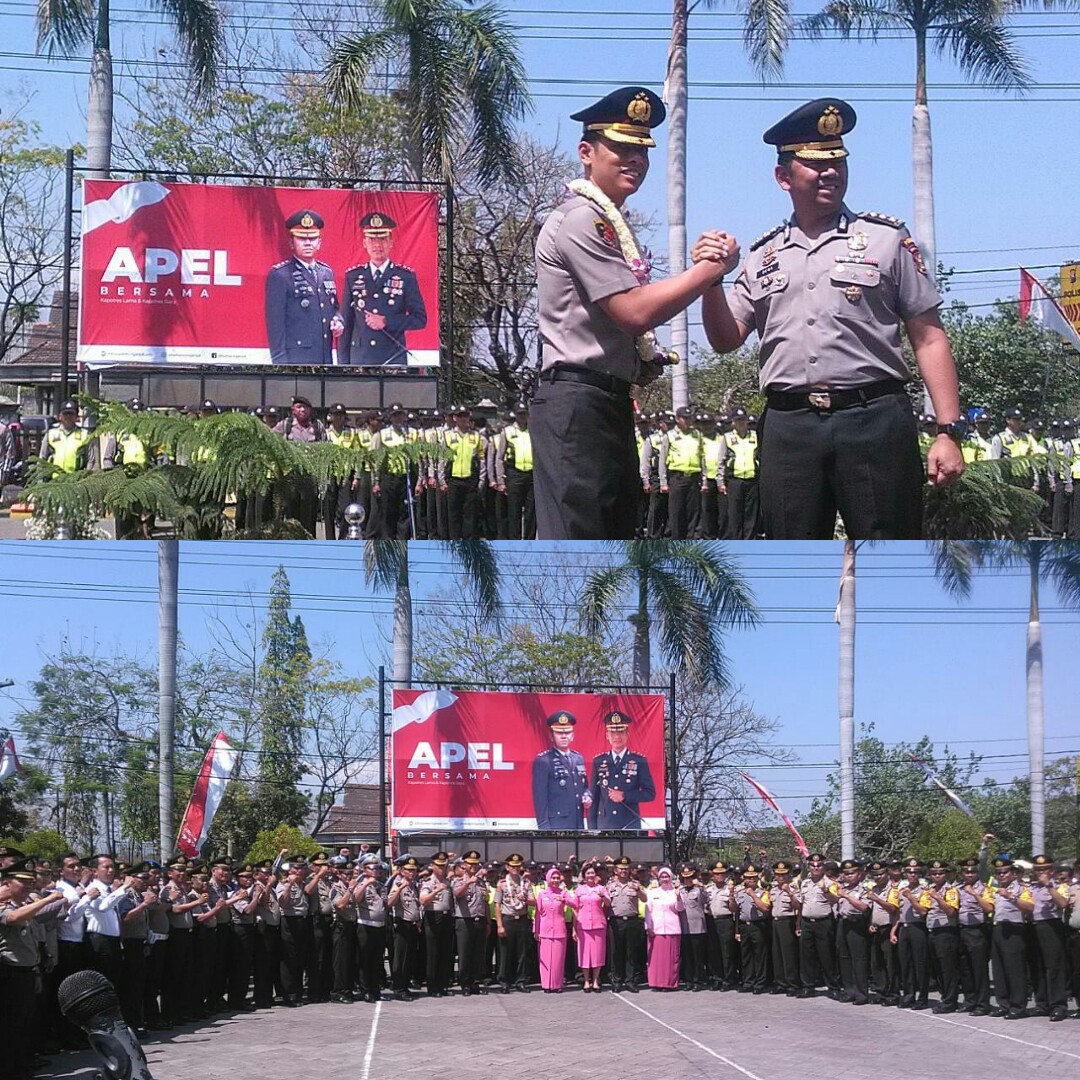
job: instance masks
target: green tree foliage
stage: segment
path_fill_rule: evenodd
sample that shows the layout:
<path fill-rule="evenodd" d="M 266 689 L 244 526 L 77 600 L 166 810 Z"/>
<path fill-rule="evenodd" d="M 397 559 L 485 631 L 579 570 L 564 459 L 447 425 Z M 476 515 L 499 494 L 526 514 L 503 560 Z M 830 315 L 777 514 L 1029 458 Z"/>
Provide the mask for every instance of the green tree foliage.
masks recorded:
<path fill-rule="evenodd" d="M 702 349 L 698 351 L 694 362 L 688 369 L 690 402 L 717 415 L 728 414 L 736 407 L 740 406 L 759 416 L 764 406 L 764 396 L 760 391 L 758 371 L 758 345 L 754 342 L 733 353 L 721 354 Z M 671 388 L 668 380 L 663 378 L 640 390 L 638 400 L 641 409 L 648 412 L 669 410 L 671 401 Z"/>
<path fill-rule="evenodd" d="M 322 850 L 318 842 L 294 825 L 280 824 L 276 828 L 260 830 L 255 836 L 245 857 L 247 861 L 259 862 L 267 860 L 274 861 L 284 850 L 286 857 L 298 854 L 310 857 Z"/>
<path fill-rule="evenodd" d="M 27 833 L 18 840 L 19 847 L 28 855 L 38 859 L 50 861 L 54 868 L 58 868 L 61 856 L 71 849 L 65 837 L 55 829 L 36 829 Z"/>
<path fill-rule="evenodd" d="M 925 819 L 910 848 L 910 854 L 923 860 L 942 859 L 955 864 L 977 853 L 981 844 L 984 831 L 979 822 L 974 821 L 956 807 L 946 807 L 937 814 Z"/>

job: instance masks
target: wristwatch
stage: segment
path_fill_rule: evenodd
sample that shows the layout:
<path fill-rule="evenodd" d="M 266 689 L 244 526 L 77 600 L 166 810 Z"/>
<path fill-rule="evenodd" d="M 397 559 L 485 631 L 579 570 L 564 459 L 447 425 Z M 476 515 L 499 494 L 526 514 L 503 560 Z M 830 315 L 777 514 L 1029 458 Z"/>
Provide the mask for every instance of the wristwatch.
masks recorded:
<path fill-rule="evenodd" d="M 946 435 L 959 443 L 967 434 L 967 423 L 961 419 L 948 424 L 937 424 L 935 436 Z"/>

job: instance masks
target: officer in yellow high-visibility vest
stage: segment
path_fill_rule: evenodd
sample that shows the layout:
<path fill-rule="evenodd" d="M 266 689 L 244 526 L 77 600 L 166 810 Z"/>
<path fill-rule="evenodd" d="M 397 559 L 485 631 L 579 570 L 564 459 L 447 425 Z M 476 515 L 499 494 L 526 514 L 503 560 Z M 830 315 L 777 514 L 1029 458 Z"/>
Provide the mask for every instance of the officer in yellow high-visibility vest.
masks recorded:
<path fill-rule="evenodd" d="M 40 458 L 51 462 L 61 473 L 72 474 L 81 470 L 92 470 L 98 468 L 97 441 L 90 431 L 78 426 L 78 403 L 71 398 L 62 402 L 57 423 L 49 429 L 43 442 Z"/>
<path fill-rule="evenodd" d="M 406 427 L 407 413 L 402 405 L 394 402 L 386 411 L 387 424 L 379 430 L 373 444 L 373 450 L 387 451 L 378 469 L 371 493 L 379 499 L 377 539 L 407 539 L 411 532 L 411 522 L 409 513 L 410 479 L 415 472 L 404 449 L 409 443 L 417 441 L 415 432 Z"/>
<path fill-rule="evenodd" d="M 1024 429 L 1025 416 L 1022 408 L 1016 407 L 1005 411 L 1005 429 L 994 436 L 991 443 L 991 459 L 1030 457 L 1034 454 L 1034 446 L 1031 437 Z"/>
<path fill-rule="evenodd" d="M 324 538 L 328 540 L 345 539 L 348 533 L 348 526 L 344 519 L 344 509 L 351 501 L 356 484 L 356 477 L 354 473 L 343 480 L 331 480 L 328 484 L 322 500 L 322 514 L 324 526 Z M 343 404 L 338 403 L 328 408 L 325 433 L 327 441 L 346 450 L 356 447 L 356 431 L 348 421 L 348 414 Z"/>
<path fill-rule="evenodd" d="M 760 531 L 760 509 L 758 487 L 758 461 L 759 449 L 757 432 L 752 428 L 756 421 L 741 406 L 732 413 L 733 430 L 724 435 L 724 485 L 726 489 L 728 505 L 728 521 L 727 536 L 731 539 L 754 539 Z"/>
<path fill-rule="evenodd" d="M 475 430 L 469 408 L 461 404 L 453 410 L 454 427 L 444 435 L 444 442 L 451 455 L 449 460 L 440 461 L 438 467 L 439 487 L 446 492 L 449 530 L 450 539 L 477 539 L 476 518 L 479 492 L 486 483 L 487 439 Z"/>
<path fill-rule="evenodd" d="M 1045 424 L 1041 419 L 1033 418 L 1029 424 L 1027 433 L 1030 441 L 1034 471 L 1032 485 L 1033 490 L 1043 498 L 1044 504 L 1038 517 L 1049 532 L 1052 525 L 1053 500 L 1056 487 L 1056 481 L 1052 470 L 1056 463 L 1051 456 L 1052 449 L 1045 433 Z"/>
<path fill-rule="evenodd" d="M 991 433 L 992 415 L 984 408 L 979 408 L 973 416 L 973 429 L 962 443 L 961 448 L 965 463 L 970 463 L 990 460 L 992 453 L 992 438 Z"/>
<path fill-rule="evenodd" d="M 136 435 L 121 431 L 113 438 L 112 465 L 122 467 L 129 473 L 140 472 L 146 469 L 151 461 L 150 451 L 145 443 Z M 130 512 L 116 511 L 117 539 L 151 539 L 154 526 L 154 514 L 138 506 Z M 135 413 L 143 411 L 144 407 L 140 399 L 136 397 L 129 402 L 128 407 Z M 105 462 L 104 467 L 110 466 Z"/>
<path fill-rule="evenodd" d="M 671 538 L 677 540 L 691 539 L 696 536 L 700 513 L 700 491 L 704 476 L 703 448 L 700 435 L 693 426 L 695 411 L 689 406 L 682 406 L 676 412 L 674 428 L 660 444 L 660 490 L 668 494 L 668 522 Z"/>
<path fill-rule="evenodd" d="M 520 401 L 514 412 L 514 420 L 499 433 L 495 446 L 495 479 L 497 490 L 506 493 L 508 512 L 508 540 L 534 539 L 536 530 L 534 501 L 532 441 L 529 429 L 529 412 L 527 403 Z"/>
<path fill-rule="evenodd" d="M 717 539 L 726 533 L 726 498 L 724 518 L 720 517 L 720 498 L 719 489 L 723 482 L 721 468 L 724 446 L 723 436 L 717 431 L 715 418 L 710 412 L 702 411 L 696 415 L 695 421 L 702 439 L 704 472 L 701 489 L 701 509 L 699 535 L 702 539 Z"/>

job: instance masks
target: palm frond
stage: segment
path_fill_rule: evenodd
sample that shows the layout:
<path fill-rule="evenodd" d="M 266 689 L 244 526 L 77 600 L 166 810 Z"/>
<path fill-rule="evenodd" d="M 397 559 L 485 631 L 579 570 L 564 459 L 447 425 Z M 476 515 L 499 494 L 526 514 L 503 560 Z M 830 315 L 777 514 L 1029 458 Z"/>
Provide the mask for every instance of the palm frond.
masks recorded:
<path fill-rule="evenodd" d="M 57 53 L 69 53 L 78 49 L 93 37 L 95 26 L 95 5 L 93 0 L 38 0 L 36 18 L 38 51 L 44 45 L 50 57 Z"/>
<path fill-rule="evenodd" d="M 346 35 L 337 40 L 331 49 L 325 77 L 326 88 L 330 99 L 345 113 L 355 113 L 362 109 L 368 89 L 368 80 L 378 63 L 392 58 L 397 44 L 397 38 L 393 31 L 388 29 L 377 29 L 361 34 Z"/>
<path fill-rule="evenodd" d="M 478 602 L 480 618 L 498 625 L 502 610 L 500 595 L 501 578 L 494 544 L 485 540 L 468 541 L 449 541 L 446 546 L 463 569 L 470 588 Z"/>
<path fill-rule="evenodd" d="M 396 590 L 403 568 L 407 567 L 408 553 L 407 541 L 391 540 L 373 540 L 365 542 L 364 552 L 365 572 L 365 581 L 374 584 L 377 589 L 384 592 L 392 592 Z"/>
<path fill-rule="evenodd" d="M 928 539 L 947 540 L 959 537 L 978 539 L 1019 538 L 1040 533 L 1039 514 L 1044 501 L 1030 489 L 1031 459 L 1021 458 L 971 463 L 958 480 L 944 489 L 932 485 L 925 490 L 923 533 Z"/>
<path fill-rule="evenodd" d="M 965 73 L 983 80 L 996 87 L 1022 93 L 1032 85 L 1032 79 L 1026 62 L 1014 43 L 1013 33 L 1004 23 L 984 18 L 968 17 L 934 28 L 934 49 L 940 54 L 950 56 Z"/>
<path fill-rule="evenodd" d="M 931 542 L 931 549 L 936 575 L 943 584 L 950 595 L 957 599 L 965 599 L 970 595 L 974 566 L 972 556 L 966 541 L 954 541 L 940 540 Z"/>
<path fill-rule="evenodd" d="M 838 30 L 842 37 L 875 38 L 884 29 L 910 26 L 910 21 L 905 12 L 890 5 L 882 5 L 864 0 L 831 0 L 822 10 L 800 21 L 799 26 L 811 39 L 821 39 L 829 30 Z"/>
<path fill-rule="evenodd" d="M 788 0 L 748 0 L 744 14 L 743 43 L 753 65 L 765 78 L 779 76 L 783 68 L 783 56 L 789 43 L 794 24 Z"/>
<path fill-rule="evenodd" d="M 1048 550 L 1043 561 L 1047 576 L 1051 579 L 1063 604 L 1074 609 L 1080 609 L 1080 543 L 1065 541 L 1053 541 L 1048 543 Z"/>
<path fill-rule="evenodd" d="M 758 625 L 760 618 L 753 592 L 743 577 L 736 560 L 729 555 L 721 542 L 703 541 L 679 544 L 666 562 L 685 578 L 691 591 L 709 613 L 709 617 L 723 627 L 751 628 Z"/>
<path fill-rule="evenodd" d="M 593 636 L 599 635 L 609 626 L 615 615 L 618 599 L 628 580 L 629 572 L 627 565 L 620 565 L 595 572 L 587 579 L 579 597 L 578 603 L 586 633 Z"/>
<path fill-rule="evenodd" d="M 212 0 L 155 0 L 155 5 L 168 16 L 174 25 L 177 38 L 194 77 L 193 88 L 196 96 L 205 99 L 209 97 L 215 85 L 222 46 L 223 19 L 221 11 Z"/>
<path fill-rule="evenodd" d="M 728 683 L 727 666 L 722 647 L 722 636 L 706 605 L 689 591 L 685 582 L 677 572 L 655 566 L 649 575 L 649 592 L 661 649 L 670 668 L 684 673 L 689 680 L 696 683 L 712 683 L 723 689 Z"/>

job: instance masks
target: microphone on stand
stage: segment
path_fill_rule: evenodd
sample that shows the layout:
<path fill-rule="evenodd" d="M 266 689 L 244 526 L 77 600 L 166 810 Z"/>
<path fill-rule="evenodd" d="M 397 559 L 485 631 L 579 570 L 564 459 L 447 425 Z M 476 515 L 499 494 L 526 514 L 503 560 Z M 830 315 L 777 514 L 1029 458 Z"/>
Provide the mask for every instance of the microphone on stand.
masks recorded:
<path fill-rule="evenodd" d="M 98 972 L 84 969 L 68 977 L 59 986 L 57 994 L 59 1008 L 66 1019 L 84 1030 L 103 1067 L 106 1080 L 153 1080 L 145 1056 L 137 1039 L 122 1017 L 116 992 L 110 981 Z"/>

